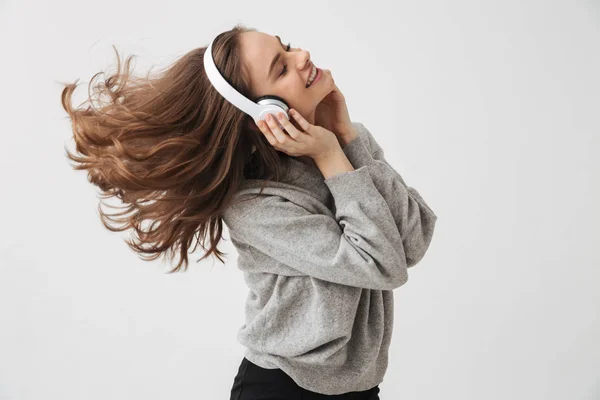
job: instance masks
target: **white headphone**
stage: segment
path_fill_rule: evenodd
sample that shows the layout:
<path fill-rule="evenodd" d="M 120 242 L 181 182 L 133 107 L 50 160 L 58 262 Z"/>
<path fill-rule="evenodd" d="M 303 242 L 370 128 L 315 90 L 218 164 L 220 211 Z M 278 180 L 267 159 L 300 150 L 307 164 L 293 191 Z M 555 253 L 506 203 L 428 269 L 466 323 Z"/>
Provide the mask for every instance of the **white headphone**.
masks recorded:
<path fill-rule="evenodd" d="M 256 123 L 261 120 L 265 120 L 267 114 L 273 114 L 274 117 L 278 112 L 282 112 L 289 121 L 288 111 L 289 107 L 284 100 L 277 96 L 273 95 L 268 95 L 262 96 L 255 102 L 248 99 L 236 90 L 225 80 L 216 67 L 212 54 L 212 46 L 216 38 L 214 38 L 205 51 L 203 59 L 206 74 L 215 89 L 227 100 L 239 109 L 252 117 Z"/>

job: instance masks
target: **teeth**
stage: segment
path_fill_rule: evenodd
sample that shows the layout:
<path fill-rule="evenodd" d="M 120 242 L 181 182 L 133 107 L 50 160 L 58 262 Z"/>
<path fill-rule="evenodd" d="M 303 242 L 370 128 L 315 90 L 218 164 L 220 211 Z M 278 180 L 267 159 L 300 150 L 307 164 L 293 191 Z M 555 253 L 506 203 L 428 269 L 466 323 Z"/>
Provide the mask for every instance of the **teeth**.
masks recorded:
<path fill-rule="evenodd" d="M 311 85 L 309 84 L 312 84 L 313 79 L 316 77 L 317 71 L 316 67 L 313 64 L 313 68 L 311 72 L 311 73 L 307 82 L 307 87 Z"/>

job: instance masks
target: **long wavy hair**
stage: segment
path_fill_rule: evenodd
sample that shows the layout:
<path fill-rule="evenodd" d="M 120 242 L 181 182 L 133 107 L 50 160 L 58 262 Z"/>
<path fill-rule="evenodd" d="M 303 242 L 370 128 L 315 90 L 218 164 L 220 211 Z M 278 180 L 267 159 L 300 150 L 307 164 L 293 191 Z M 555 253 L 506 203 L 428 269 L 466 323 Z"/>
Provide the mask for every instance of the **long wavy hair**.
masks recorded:
<path fill-rule="evenodd" d="M 118 52 L 113 45 L 117 56 L 117 71 L 102 81 L 94 82 L 103 72 L 93 75 L 88 87 L 87 107 L 72 108 L 72 97 L 78 82 L 63 84 L 61 103 L 71 122 L 76 151 L 72 152 L 65 146 L 66 156 L 74 162 L 73 169 L 87 171 L 88 180 L 101 189 L 98 209 L 101 221 L 108 230 L 116 232 L 133 228 L 132 238 L 124 240 L 143 260 L 154 260 L 162 255 L 173 261 L 179 254 L 179 261 L 169 273 L 188 268 L 188 255 L 200 245 L 206 251 L 199 261 L 214 253 L 222 263 L 225 254 L 216 248 L 223 234 L 222 212 L 233 203 L 235 193 L 246 178 L 258 178 L 267 180 L 280 178 L 285 169 L 281 154 L 271 146 L 250 117 L 224 99 L 211 84 L 204 71 L 203 58 L 206 47 L 195 48 L 152 77 L 149 72 L 144 78 L 135 77 L 130 71 L 131 55 L 127 58 L 123 70 Z M 239 37 L 241 33 L 256 30 L 237 23 L 233 29 L 220 33 L 213 44 L 214 60 L 221 73 L 233 87 L 248 98 L 252 98 L 245 67 L 241 62 Z M 123 207 L 107 206 L 121 210 L 111 214 L 103 211 L 104 201 L 112 197 L 120 199 Z M 204 246 L 208 235 L 210 243 L 209 249 Z"/>

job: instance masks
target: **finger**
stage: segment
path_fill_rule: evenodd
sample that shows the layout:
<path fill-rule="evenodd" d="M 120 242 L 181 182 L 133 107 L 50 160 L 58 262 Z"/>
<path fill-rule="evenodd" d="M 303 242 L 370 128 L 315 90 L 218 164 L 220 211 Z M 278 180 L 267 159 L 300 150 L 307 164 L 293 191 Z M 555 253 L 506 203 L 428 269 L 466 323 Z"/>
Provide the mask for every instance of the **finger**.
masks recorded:
<path fill-rule="evenodd" d="M 282 144 L 289 140 L 293 140 L 294 139 L 290 137 L 284 132 L 282 130 L 279 126 L 276 119 L 273 115 L 269 114 L 268 113 L 266 117 L 267 119 L 267 123 L 271 131 L 276 138 L 280 145 L 281 144 Z"/>
<path fill-rule="evenodd" d="M 294 109 L 290 109 L 290 113 L 294 119 L 300 126 L 303 130 L 304 132 L 308 132 L 310 133 L 312 129 L 312 125 L 307 121 Z"/>
<path fill-rule="evenodd" d="M 283 127 L 285 130 L 293 139 L 298 140 L 302 137 L 305 133 L 299 130 L 293 125 L 291 121 L 286 118 L 282 112 L 278 112 L 277 114 L 277 118 L 279 122 Z"/>
<path fill-rule="evenodd" d="M 277 145 L 278 143 L 277 139 L 276 138 L 271 131 L 268 125 L 264 120 L 260 120 L 257 124 L 269 143 L 273 146 Z"/>

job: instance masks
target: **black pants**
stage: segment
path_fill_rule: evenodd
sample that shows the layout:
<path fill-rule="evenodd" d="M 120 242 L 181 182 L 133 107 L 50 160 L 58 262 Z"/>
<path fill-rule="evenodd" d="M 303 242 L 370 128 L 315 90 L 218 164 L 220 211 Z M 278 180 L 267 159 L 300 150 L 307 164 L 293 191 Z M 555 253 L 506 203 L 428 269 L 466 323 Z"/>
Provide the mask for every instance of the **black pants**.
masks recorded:
<path fill-rule="evenodd" d="M 336 395 L 327 395 L 316 393 L 300 387 L 285 372 L 280 369 L 265 369 L 251 362 L 244 357 L 240 365 L 232 386 L 230 400 L 306 400 L 327 399 L 350 400 L 380 400 L 378 394 L 380 390 L 378 385 L 366 391 L 352 392 Z"/>

